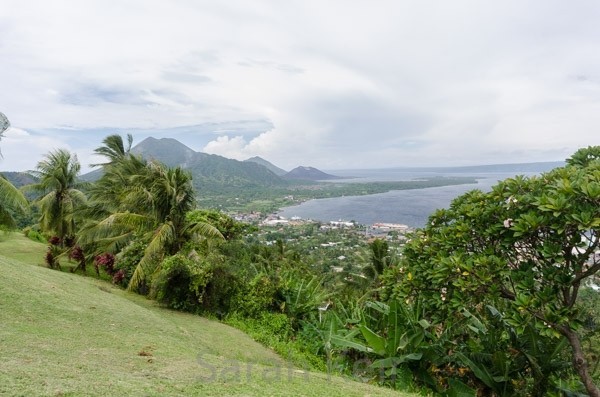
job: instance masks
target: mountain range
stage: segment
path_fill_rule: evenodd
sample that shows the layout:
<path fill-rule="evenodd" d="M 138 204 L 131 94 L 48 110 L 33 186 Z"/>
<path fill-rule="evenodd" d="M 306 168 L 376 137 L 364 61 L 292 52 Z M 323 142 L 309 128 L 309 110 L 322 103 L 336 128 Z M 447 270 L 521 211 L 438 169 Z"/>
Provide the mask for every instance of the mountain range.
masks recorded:
<path fill-rule="evenodd" d="M 158 139 L 150 137 L 145 139 L 131 149 L 132 153 L 139 155 L 148 160 L 157 160 L 171 167 L 179 166 L 191 172 L 195 188 L 200 192 L 210 192 L 230 190 L 234 191 L 243 188 L 282 187 L 287 186 L 292 183 L 331 179 L 335 177 L 310 167 L 299 167 L 289 172 L 278 167 L 258 156 L 242 161 L 227 158 L 217 155 L 209 154 L 195 151 L 173 138 L 164 138 Z M 28 172 L 3 172 L 4 176 L 16 186 L 20 187 L 36 181 Z M 82 181 L 93 182 L 102 176 L 102 169 L 97 169 L 81 176 Z"/>
<path fill-rule="evenodd" d="M 243 161 L 248 162 L 253 162 L 262 165 L 280 177 L 286 175 L 288 172 L 274 165 L 268 161 L 258 156 L 256 156 Z"/>
<path fill-rule="evenodd" d="M 233 190 L 241 188 L 252 188 L 286 186 L 293 181 L 311 181 L 331 179 L 337 178 L 311 167 L 300 167 L 288 172 L 259 157 L 253 157 L 244 161 L 240 161 L 219 156 L 195 151 L 173 138 L 164 138 L 158 139 L 150 137 L 145 139 L 131 149 L 132 153 L 140 155 L 146 159 L 155 159 L 171 167 L 180 166 L 192 173 L 195 188 L 200 192 L 205 191 L 213 191 Z M 101 171 L 94 171 L 82 177 L 87 180 L 93 180 L 101 175 Z"/>
<path fill-rule="evenodd" d="M 235 160 L 216 155 L 199 152 L 195 151 L 173 138 L 164 138 L 158 139 L 150 137 L 145 139 L 131 149 L 133 153 L 138 154 L 147 159 L 155 159 L 171 167 L 180 166 L 191 172 L 195 187 L 200 193 L 210 191 L 237 191 L 241 188 L 284 187 L 293 184 L 325 180 L 340 179 L 340 177 L 325 173 L 313 167 L 299 166 L 289 172 L 274 165 L 268 161 L 258 156 L 242 161 Z M 443 168 L 428 167 L 423 170 L 461 173 L 526 171 L 541 172 L 564 165 L 564 162 L 546 162 L 540 163 L 485 165 L 476 166 Z M 32 183 L 36 180 L 27 172 L 3 172 L 3 175 L 17 187 Z M 102 169 L 97 169 L 89 173 L 82 175 L 81 179 L 85 181 L 94 181 L 102 175 Z"/>
<path fill-rule="evenodd" d="M 150 137 L 144 140 L 132 148 L 132 153 L 138 154 L 147 159 L 155 159 L 171 167 L 179 166 L 191 172 L 195 187 L 199 192 L 241 188 L 262 187 L 281 186 L 287 184 L 284 180 L 262 165 L 252 162 L 245 162 L 226 158 L 221 156 L 197 152 L 193 150 L 176 140 L 171 138 L 158 139 Z"/>

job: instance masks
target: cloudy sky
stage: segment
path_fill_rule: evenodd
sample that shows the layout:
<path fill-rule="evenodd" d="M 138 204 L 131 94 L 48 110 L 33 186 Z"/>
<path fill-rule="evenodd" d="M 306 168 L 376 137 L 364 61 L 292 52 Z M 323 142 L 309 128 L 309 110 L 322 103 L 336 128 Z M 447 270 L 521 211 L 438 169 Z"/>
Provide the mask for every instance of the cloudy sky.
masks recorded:
<path fill-rule="evenodd" d="M 64 147 L 76 152 L 84 167 L 96 160 L 89 156 L 107 134 L 132 132 L 136 143 L 149 136 L 176 138 L 195 150 L 241 159 L 259 155 L 286 169 L 305 164 L 331 170 L 343 168 L 373 168 L 419 165 L 462 165 L 563 160 L 579 147 L 600 144 L 600 4 L 597 0 L 415 1 L 302 0 L 298 1 L 96 0 L 0 0 L 0 109 L 13 124 L 0 143 L 0 170 L 28 170 L 52 148 Z"/>

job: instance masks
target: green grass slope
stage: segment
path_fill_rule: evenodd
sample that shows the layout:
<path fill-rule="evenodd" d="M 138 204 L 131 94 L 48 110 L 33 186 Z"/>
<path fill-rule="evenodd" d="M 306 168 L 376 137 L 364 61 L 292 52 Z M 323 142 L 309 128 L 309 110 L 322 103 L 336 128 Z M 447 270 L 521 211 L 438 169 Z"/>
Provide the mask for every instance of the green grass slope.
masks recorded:
<path fill-rule="evenodd" d="M 19 396 L 250 396 L 396 396 L 403 394 L 337 377 L 329 377 L 325 374 L 311 373 L 292 368 L 273 352 L 261 346 L 239 331 L 223 324 L 197 316 L 162 309 L 143 297 L 125 292 L 99 280 L 56 271 L 30 264 L 41 262 L 32 256 L 44 251 L 44 246 L 16 236 L 6 237 L 0 243 L 0 395 Z"/>
<path fill-rule="evenodd" d="M 35 242 L 27 238 L 20 233 L 8 233 L 0 230 L 0 256 L 3 256 L 31 264 L 43 264 L 47 246 L 41 243 Z"/>

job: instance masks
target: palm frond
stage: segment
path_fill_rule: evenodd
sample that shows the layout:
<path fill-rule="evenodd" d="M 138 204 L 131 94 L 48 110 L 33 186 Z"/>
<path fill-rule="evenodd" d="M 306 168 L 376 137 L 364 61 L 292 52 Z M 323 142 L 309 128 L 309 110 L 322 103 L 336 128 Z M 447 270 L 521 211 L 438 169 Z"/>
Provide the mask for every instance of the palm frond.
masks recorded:
<path fill-rule="evenodd" d="M 159 226 L 154 232 L 151 240 L 146 249 L 146 255 L 155 255 L 163 252 L 168 251 L 169 247 L 175 240 L 176 232 L 171 222 L 167 222 Z"/>
<path fill-rule="evenodd" d="M 16 228 L 16 224 L 13 218 L 11 213 L 7 211 L 7 209 L 0 206 L 0 225 L 6 226 L 10 229 Z"/>
<path fill-rule="evenodd" d="M 205 222 L 195 222 L 189 226 L 189 231 L 192 236 L 196 238 L 201 237 L 207 238 L 224 239 L 223 235 L 221 233 L 217 228 L 210 224 Z"/>
<path fill-rule="evenodd" d="M 9 182 L 4 176 L 0 175 L 0 205 L 7 208 L 21 212 L 26 212 L 28 206 L 28 202 L 22 192 Z"/>
<path fill-rule="evenodd" d="M 136 291 L 145 279 L 155 271 L 157 266 L 157 262 L 155 257 L 146 253 L 142 258 L 133 273 L 127 288 L 127 290 L 132 291 Z"/>
<path fill-rule="evenodd" d="M 134 290 L 138 288 L 142 281 L 143 281 L 150 275 L 151 275 L 158 265 L 156 258 L 162 256 L 171 242 L 173 241 L 174 235 L 172 224 L 166 223 L 157 228 L 155 231 L 150 242 L 146 248 L 143 257 L 135 269 L 129 284 L 128 286 L 128 290 Z"/>

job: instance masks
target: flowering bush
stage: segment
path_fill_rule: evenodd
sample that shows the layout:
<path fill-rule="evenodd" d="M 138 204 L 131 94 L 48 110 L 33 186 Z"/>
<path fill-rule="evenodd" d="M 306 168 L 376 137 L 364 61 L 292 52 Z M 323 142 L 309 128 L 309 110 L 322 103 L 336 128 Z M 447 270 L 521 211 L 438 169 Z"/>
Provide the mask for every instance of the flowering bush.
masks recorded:
<path fill-rule="evenodd" d="M 96 256 L 94 263 L 98 270 L 102 266 L 108 275 L 114 276 L 115 271 L 114 267 L 115 263 L 115 256 L 110 253 L 106 253 Z"/>

